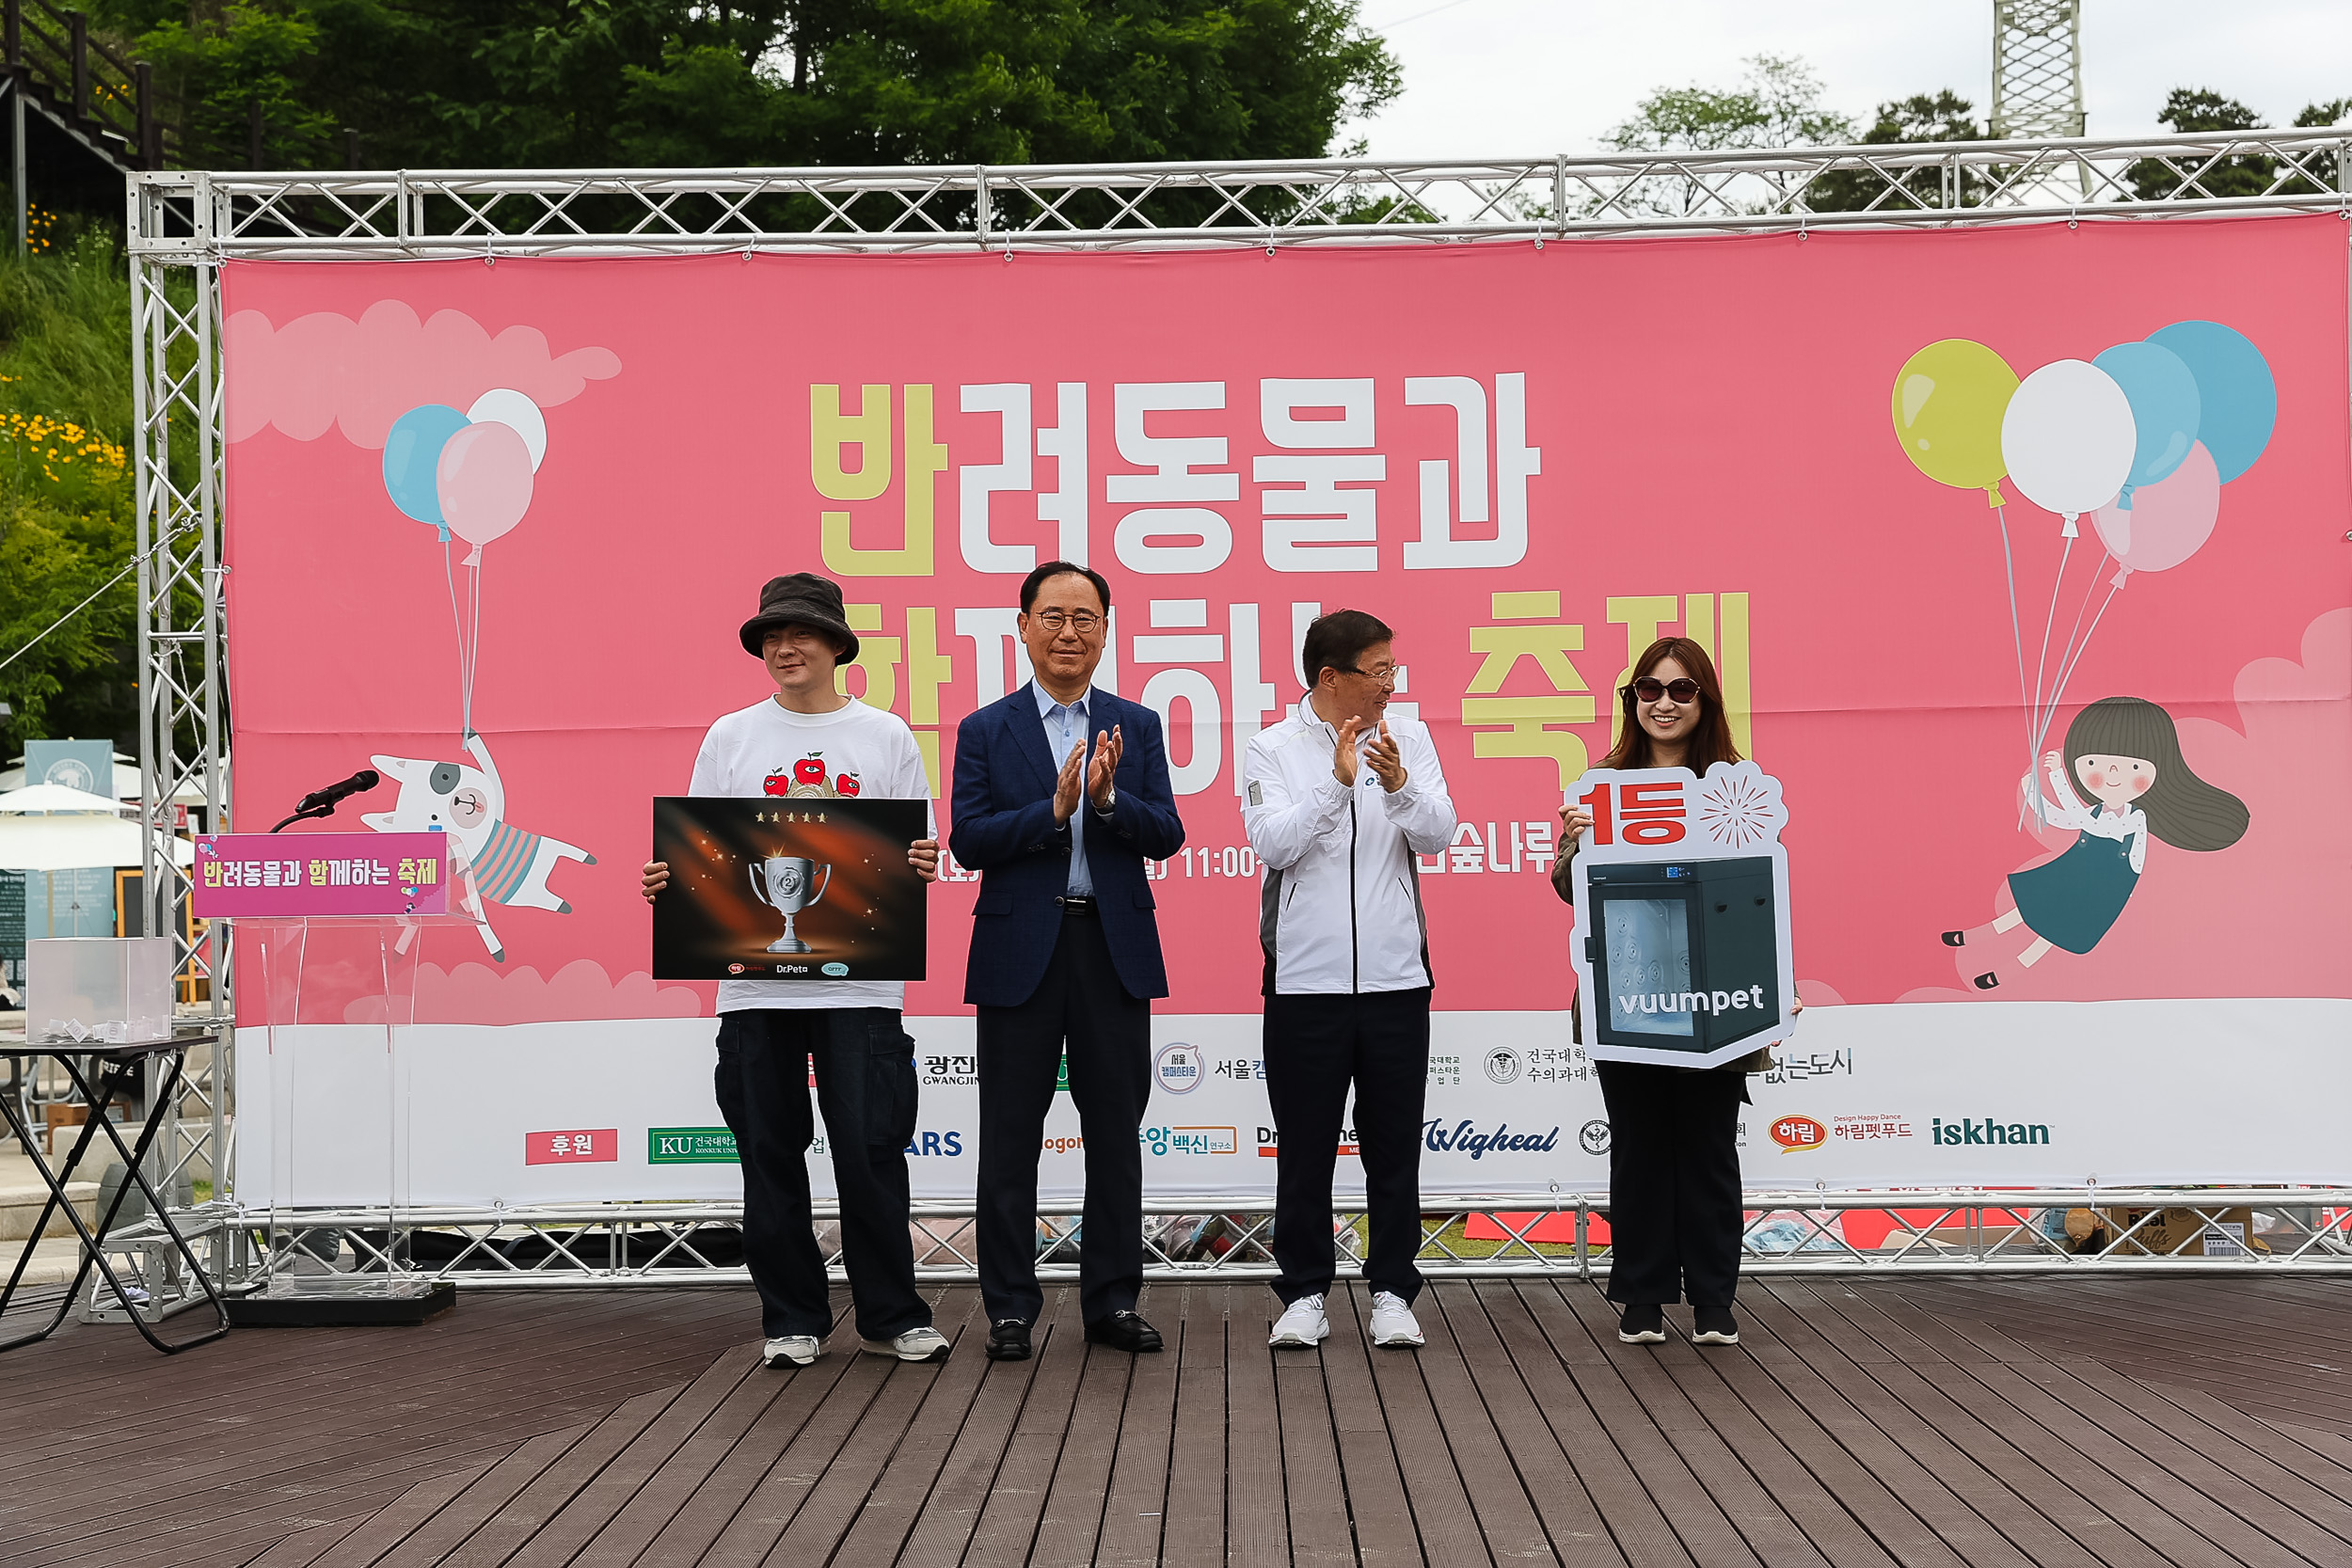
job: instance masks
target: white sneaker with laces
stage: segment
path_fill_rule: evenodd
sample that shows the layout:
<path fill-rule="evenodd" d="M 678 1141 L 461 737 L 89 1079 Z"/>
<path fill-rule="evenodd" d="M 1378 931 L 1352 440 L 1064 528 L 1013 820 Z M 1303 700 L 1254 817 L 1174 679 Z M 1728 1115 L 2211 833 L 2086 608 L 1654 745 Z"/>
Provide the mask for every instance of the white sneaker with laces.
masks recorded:
<path fill-rule="evenodd" d="M 861 1348 L 866 1354 L 895 1357 L 903 1361 L 922 1363 L 946 1361 L 950 1354 L 951 1344 L 932 1327 L 927 1325 L 907 1331 L 888 1340 L 861 1339 Z"/>
<path fill-rule="evenodd" d="M 1383 1347 L 1420 1347 L 1425 1343 L 1425 1338 L 1411 1309 L 1403 1300 L 1391 1292 L 1375 1292 L 1371 1329 L 1374 1345 Z"/>
<path fill-rule="evenodd" d="M 1322 1296 L 1301 1296 L 1290 1304 L 1276 1323 L 1268 1342 L 1270 1347 L 1311 1348 L 1327 1338 L 1330 1328 Z"/>
<path fill-rule="evenodd" d="M 820 1353 L 819 1340 L 812 1336 L 787 1336 L 766 1339 L 763 1353 L 763 1365 L 771 1369 L 785 1367 L 804 1367 L 812 1364 Z"/>

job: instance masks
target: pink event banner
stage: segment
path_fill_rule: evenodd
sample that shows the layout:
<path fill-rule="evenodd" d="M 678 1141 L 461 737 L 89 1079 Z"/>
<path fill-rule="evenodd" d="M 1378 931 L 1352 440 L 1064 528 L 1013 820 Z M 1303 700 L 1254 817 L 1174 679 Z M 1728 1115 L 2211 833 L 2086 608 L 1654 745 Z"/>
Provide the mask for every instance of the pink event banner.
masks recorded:
<path fill-rule="evenodd" d="M 450 878 L 449 836 L 442 832 L 405 833 L 260 833 L 203 835 L 195 841 L 193 913 L 199 917 L 390 916 L 447 913 Z"/>
<path fill-rule="evenodd" d="M 438 933 L 419 981 L 419 1017 L 487 1022 L 707 1013 L 711 988 L 653 982 L 640 879 L 650 799 L 682 789 L 707 724 L 772 689 L 736 635 L 769 576 L 808 568 L 841 580 L 865 650 L 848 689 L 912 724 L 946 810 L 957 721 L 1024 679 L 1013 613 L 1022 573 L 1054 556 L 1090 561 L 1115 586 L 1115 627 L 1099 683 L 1162 711 L 1188 845 L 1152 881 L 1179 1013 L 1258 1009 L 1257 879 L 1237 811 L 1237 765 L 1250 736 L 1300 699 L 1299 632 L 1319 610 L 1368 609 L 1395 626 L 1403 704 L 1431 726 L 1461 821 L 1450 847 L 1420 863 L 1439 1009 L 1565 1007 L 1568 916 L 1549 885 L 1562 789 L 1606 752 L 1629 658 L 1659 634 L 1688 634 L 1714 651 L 1741 747 L 1785 784 L 1796 975 L 1810 1004 L 2352 996 L 2339 912 L 2352 897 L 2352 690 L 2344 225 L 2325 216 L 1897 232 L 1325 250 L 230 264 L 225 269 L 229 549 L 239 801 L 269 813 L 314 781 L 373 765 L 387 782 L 350 807 L 378 832 L 442 829 L 461 840 L 489 904 L 483 932 Z M 975 877 L 954 866 L 930 896 L 936 960 L 909 1009 L 957 1012 Z M 775 793 L 854 790 L 815 755 L 774 758 Z"/>

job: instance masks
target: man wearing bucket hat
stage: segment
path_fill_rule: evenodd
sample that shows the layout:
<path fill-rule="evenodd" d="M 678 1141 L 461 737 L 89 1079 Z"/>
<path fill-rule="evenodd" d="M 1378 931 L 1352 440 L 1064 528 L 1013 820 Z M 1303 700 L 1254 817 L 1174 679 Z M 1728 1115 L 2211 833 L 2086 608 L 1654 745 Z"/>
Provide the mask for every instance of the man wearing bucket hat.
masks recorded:
<path fill-rule="evenodd" d="M 904 1149 L 914 1135 L 918 1088 L 911 1038 L 902 1030 L 903 986 L 898 982 L 725 980 L 719 987 L 717 1102 L 737 1144 L 743 1173 L 745 1259 L 761 1299 L 768 1367 L 806 1366 L 818 1356 L 831 1320 L 825 1262 L 814 1238 L 805 1154 L 815 1136 L 806 1075 L 812 1060 L 839 1195 L 842 1244 L 863 1350 L 909 1361 L 942 1361 L 950 1353 L 915 1285 L 909 1225 L 909 1179 Z M 795 796 L 930 800 L 930 786 L 913 735 L 901 719 L 838 693 L 834 670 L 859 653 L 837 584 L 809 572 L 771 578 L 739 637 L 745 651 L 763 660 L 775 693 L 714 722 L 698 752 L 688 794 L 711 797 Z M 937 877 L 938 842 L 928 837 L 910 846 L 907 859 L 926 882 Z M 669 866 L 647 863 L 643 886 L 649 902 L 667 885 Z"/>

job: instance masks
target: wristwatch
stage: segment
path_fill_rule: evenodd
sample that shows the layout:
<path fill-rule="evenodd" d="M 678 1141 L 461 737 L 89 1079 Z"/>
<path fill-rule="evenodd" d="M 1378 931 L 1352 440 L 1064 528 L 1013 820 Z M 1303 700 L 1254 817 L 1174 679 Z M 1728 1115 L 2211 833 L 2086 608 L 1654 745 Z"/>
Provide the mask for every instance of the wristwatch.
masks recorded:
<path fill-rule="evenodd" d="M 1093 807 L 1098 816 L 1110 816 L 1115 807 L 1117 799 L 1115 782 L 1109 790 L 1107 799 L 1101 804 Z"/>

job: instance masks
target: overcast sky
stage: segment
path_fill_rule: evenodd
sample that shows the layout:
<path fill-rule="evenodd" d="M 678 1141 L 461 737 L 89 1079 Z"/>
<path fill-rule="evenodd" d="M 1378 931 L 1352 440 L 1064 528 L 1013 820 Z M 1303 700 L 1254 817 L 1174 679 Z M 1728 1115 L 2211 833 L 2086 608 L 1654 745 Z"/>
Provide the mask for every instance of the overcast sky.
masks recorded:
<path fill-rule="evenodd" d="M 1735 87 L 1746 57 L 1764 53 L 1801 55 L 1824 82 L 1826 104 L 1867 124 L 1879 101 L 1950 87 L 1985 112 L 1989 108 L 1993 0 L 1362 0 L 1364 24 L 1383 33 L 1404 69 L 1404 94 L 1359 134 L 1368 136 L 1372 156 L 1389 158 L 1519 156 L 1594 150 L 1644 96 L 1660 86 Z M 2308 103 L 2352 96 L 2352 4 L 2344 0 L 2083 0 L 2083 67 L 2089 135 L 2127 136 L 2164 130 L 2154 118 L 2174 86 L 2208 87 L 2246 103 L 2272 125 L 2287 125 Z"/>

